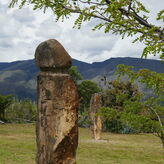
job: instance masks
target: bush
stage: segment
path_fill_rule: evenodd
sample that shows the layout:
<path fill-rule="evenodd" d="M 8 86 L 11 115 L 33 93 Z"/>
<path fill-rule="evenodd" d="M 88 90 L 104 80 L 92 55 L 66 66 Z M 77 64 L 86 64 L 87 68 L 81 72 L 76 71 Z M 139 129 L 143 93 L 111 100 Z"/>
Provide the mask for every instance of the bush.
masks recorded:
<path fill-rule="evenodd" d="M 78 115 L 78 125 L 79 127 L 88 128 L 90 126 L 89 115 L 87 111 L 83 112 L 79 112 Z"/>
<path fill-rule="evenodd" d="M 6 117 L 7 122 L 14 123 L 12 122 L 17 123 L 23 123 L 32 122 L 36 120 L 36 110 L 37 112 L 36 104 L 32 102 L 29 100 L 24 100 L 20 101 L 16 100 L 6 109 L 5 117 Z"/>

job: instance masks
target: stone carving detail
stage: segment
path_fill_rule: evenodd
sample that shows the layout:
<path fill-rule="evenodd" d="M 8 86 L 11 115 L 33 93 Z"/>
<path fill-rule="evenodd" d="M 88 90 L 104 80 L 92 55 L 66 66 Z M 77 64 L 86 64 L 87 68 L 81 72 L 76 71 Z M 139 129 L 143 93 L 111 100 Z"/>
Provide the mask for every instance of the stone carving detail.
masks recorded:
<path fill-rule="evenodd" d="M 97 116 L 98 110 L 102 105 L 102 97 L 100 93 L 96 93 L 92 95 L 90 103 L 90 116 L 91 126 L 90 126 L 92 134 L 93 139 L 98 140 L 101 138 L 102 125 L 102 121 L 100 116 L 98 114 Z"/>
<path fill-rule="evenodd" d="M 57 40 L 51 39 L 40 44 L 37 48 L 35 54 L 36 65 L 40 68 L 41 72 L 38 74 L 37 81 L 38 103 L 38 116 L 36 126 L 37 156 L 36 158 L 37 164 L 75 164 L 76 162 L 75 158 L 78 141 L 77 113 L 76 109 L 78 104 L 78 98 L 76 86 L 71 78 L 67 73 L 68 68 L 71 66 L 71 58 L 61 44 Z"/>

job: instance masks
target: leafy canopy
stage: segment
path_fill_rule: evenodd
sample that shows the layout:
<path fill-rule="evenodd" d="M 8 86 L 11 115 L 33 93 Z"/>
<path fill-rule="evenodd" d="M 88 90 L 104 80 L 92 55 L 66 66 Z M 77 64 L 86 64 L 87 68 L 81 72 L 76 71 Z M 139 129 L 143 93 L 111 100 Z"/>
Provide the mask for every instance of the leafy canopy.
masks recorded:
<path fill-rule="evenodd" d="M 103 106 L 110 107 L 116 109 L 120 111 L 124 110 L 123 109 L 124 102 L 129 101 L 138 101 L 140 99 L 141 95 L 141 94 L 136 86 L 129 81 L 125 81 L 113 80 L 115 81 L 108 82 L 108 86 L 109 85 L 107 90 L 103 91 L 102 96 Z"/>
<path fill-rule="evenodd" d="M 96 83 L 93 82 L 89 80 L 85 80 L 78 85 L 78 90 L 80 101 L 80 103 L 83 108 L 83 109 L 81 110 L 85 110 L 84 108 L 88 108 L 90 103 L 91 96 L 95 93 L 97 93 L 101 91 L 101 90 Z"/>
<path fill-rule="evenodd" d="M 112 31 L 112 33 L 120 35 L 124 38 L 126 36 L 134 36 L 136 37 L 133 42 L 139 41 L 144 43 L 145 47 L 142 54 L 142 57 L 147 57 L 148 54 L 158 55 L 159 53 L 161 59 L 164 59 L 164 30 L 162 26 L 158 26 L 151 24 L 148 20 L 148 14 L 149 12 L 143 4 L 138 0 L 11 0 L 9 7 L 14 7 L 15 4 L 19 4 L 20 9 L 25 5 L 32 4 L 34 10 L 41 9 L 45 12 L 47 9 L 51 9 L 56 17 L 57 22 L 60 19 L 64 20 L 70 18 L 73 13 L 77 13 L 78 17 L 74 23 L 76 28 L 80 28 L 82 23 L 86 21 L 90 21 L 94 18 L 97 18 L 97 25 L 92 30 L 98 30 L 102 28 L 105 33 Z M 164 10 L 157 13 L 156 20 L 159 21 L 164 21 Z"/>
<path fill-rule="evenodd" d="M 129 79 L 133 82 L 134 80 L 138 80 L 143 84 L 144 84 L 149 88 L 153 90 L 155 94 L 155 96 L 151 96 L 149 97 L 141 103 L 139 102 L 129 102 L 125 104 L 124 105 L 124 114 L 122 115 L 122 119 L 128 123 L 133 127 L 135 126 L 139 129 L 147 128 L 151 128 L 151 132 L 152 132 L 161 139 L 164 149 L 164 103 L 164 75 L 163 73 L 159 73 L 153 72 L 147 69 L 142 69 L 136 72 L 132 71 L 133 66 L 127 66 L 120 64 L 122 65 L 118 65 L 117 69 L 117 73 L 120 77 L 121 76 L 127 75 Z M 135 110 L 138 108 L 140 110 Z"/>
<path fill-rule="evenodd" d="M 116 81 L 108 82 L 109 86 L 107 90 L 103 93 L 103 105 L 98 114 L 100 114 L 104 118 L 105 122 L 105 126 L 112 128 L 118 132 L 126 133 L 133 132 L 139 133 L 140 132 L 150 132 L 160 138 L 164 148 L 164 73 L 159 73 L 153 72 L 147 69 L 141 69 L 135 72 L 133 69 L 133 66 L 126 66 L 122 64 L 117 66 L 116 75 L 119 75 Z M 135 87 L 134 83 L 136 80 L 142 84 L 144 84 L 147 88 L 152 90 L 154 94 L 147 96 L 143 94 L 140 94 L 139 90 Z M 128 82 L 122 81 L 121 79 L 126 77 L 127 80 L 128 78 Z M 111 127 L 111 125 L 113 122 L 115 126 Z"/>
<path fill-rule="evenodd" d="M 79 72 L 76 66 L 72 66 L 68 71 L 68 72 L 72 78 L 76 85 L 78 84 L 76 83 L 80 80 L 83 80 L 83 78 L 81 74 Z"/>
<path fill-rule="evenodd" d="M 121 119 L 123 114 L 124 113 L 128 113 L 129 111 L 128 106 L 130 103 L 130 109 L 132 108 L 131 104 L 135 104 L 133 110 L 134 114 L 135 113 L 139 112 L 139 108 L 142 106 L 139 104 L 138 103 L 141 97 L 141 94 L 136 85 L 129 81 L 124 81 L 117 79 L 110 82 L 108 82 L 107 80 L 106 85 L 108 85 L 108 89 L 104 90 L 102 93 L 102 108 L 100 108 L 100 110 L 99 114 L 101 115 L 103 119 L 103 123 L 104 129 L 112 132 L 123 133 L 139 132 L 138 131 L 137 129 L 133 127 L 128 125 L 125 121 Z M 127 111 L 126 109 L 127 107 Z"/>

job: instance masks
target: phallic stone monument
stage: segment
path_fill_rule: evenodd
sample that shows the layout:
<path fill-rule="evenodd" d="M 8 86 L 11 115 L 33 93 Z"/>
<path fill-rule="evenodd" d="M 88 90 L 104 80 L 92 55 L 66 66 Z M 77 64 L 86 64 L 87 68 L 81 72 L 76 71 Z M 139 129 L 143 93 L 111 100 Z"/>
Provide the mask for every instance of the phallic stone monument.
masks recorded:
<path fill-rule="evenodd" d="M 78 97 L 76 87 L 71 77 L 66 73 L 71 66 L 71 58 L 66 51 L 62 45 L 56 40 L 51 39 L 41 43 L 37 48 L 35 54 L 36 65 L 41 69 L 37 77 L 38 106 L 38 116 L 36 126 L 37 157 L 36 158 L 37 164 L 75 164 L 76 162 L 75 158 L 78 141 L 77 113 L 76 108 L 78 104 Z"/>
<path fill-rule="evenodd" d="M 102 97 L 100 93 L 96 93 L 92 95 L 90 103 L 90 110 L 89 115 L 90 113 L 90 119 L 91 123 L 90 127 L 93 139 L 98 140 L 101 138 L 102 124 L 101 116 L 96 114 L 99 112 L 99 109 L 102 105 Z"/>

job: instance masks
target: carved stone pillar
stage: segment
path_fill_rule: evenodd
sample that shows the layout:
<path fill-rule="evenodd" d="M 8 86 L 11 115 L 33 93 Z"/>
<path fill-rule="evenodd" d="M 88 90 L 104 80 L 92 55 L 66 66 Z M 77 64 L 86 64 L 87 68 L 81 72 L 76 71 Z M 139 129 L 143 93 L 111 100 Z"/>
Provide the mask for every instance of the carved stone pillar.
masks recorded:
<path fill-rule="evenodd" d="M 101 138 L 102 125 L 102 121 L 100 116 L 98 114 L 97 116 L 98 110 L 102 105 L 102 98 L 101 94 L 97 93 L 96 93 L 92 95 L 90 103 L 90 116 L 91 126 L 90 126 L 92 134 L 93 139 L 98 140 Z"/>
<path fill-rule="evenodd" d="M 36 158 L 37 164 L 75 164 L 76 162 L 75 158 L 78 141 L 77 113 L 76 109 L 78 104 L 78 97 L 76 87 L 71 77 L 67 74 L 67 70 L 71 67 L 71 58 L 61 44 L 57 40 L 51 39 L 41 43 L 37 48 L 35 54 L 36 65 L 40 68 L 40 73 L 38 74 L 37 81 L 38 105 L 38 116 L 36 126 L 37 157 Z"/>

